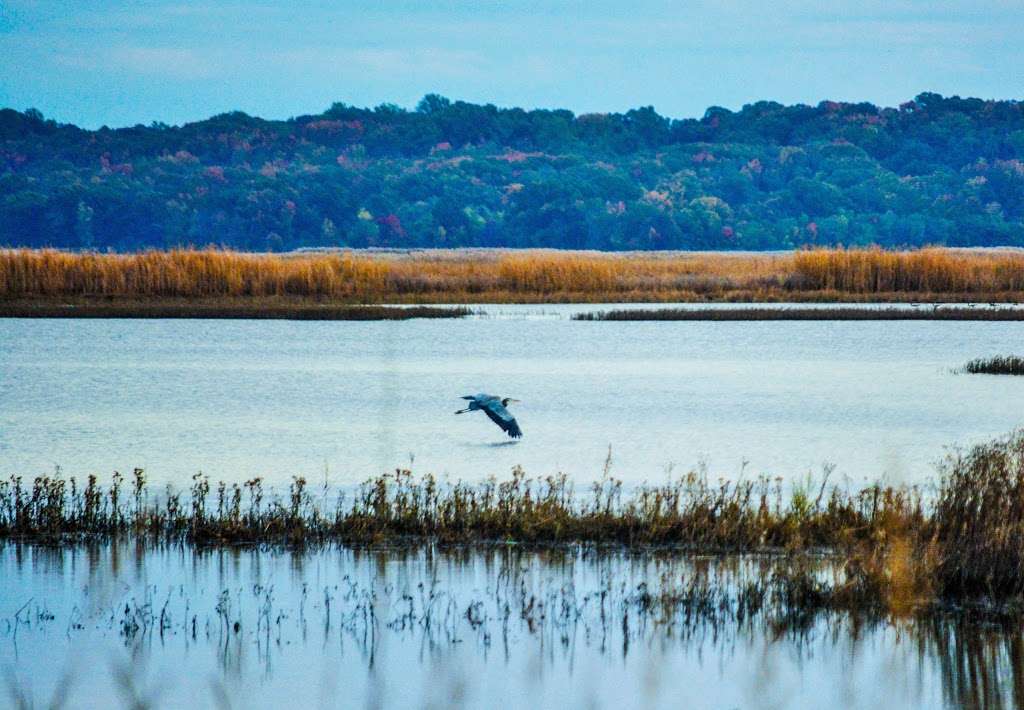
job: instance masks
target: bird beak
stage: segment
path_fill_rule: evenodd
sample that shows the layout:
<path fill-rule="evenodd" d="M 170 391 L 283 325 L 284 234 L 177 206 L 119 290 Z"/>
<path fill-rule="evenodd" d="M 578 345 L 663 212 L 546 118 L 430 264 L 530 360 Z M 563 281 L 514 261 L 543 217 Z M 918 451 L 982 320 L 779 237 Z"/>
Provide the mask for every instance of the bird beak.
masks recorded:
<path fill-rule="evenodd" d="M 519 403 L 521 402 L 521 400 L 513 398 L 508 398 L 509 403 L 510 402 Z"/>

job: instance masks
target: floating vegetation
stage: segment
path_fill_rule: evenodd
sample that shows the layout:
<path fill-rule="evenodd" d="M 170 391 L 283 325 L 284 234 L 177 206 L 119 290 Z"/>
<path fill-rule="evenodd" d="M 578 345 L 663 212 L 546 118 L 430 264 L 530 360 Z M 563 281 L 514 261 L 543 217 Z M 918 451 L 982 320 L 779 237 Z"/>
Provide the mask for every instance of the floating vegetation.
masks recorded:
<path fill-rule="evenodd" d="M 929 306 L 905 308 L 805 308 L 783 307 L 753 308 L 692 308 L 630 309 L 577 313 L 572 316 L 572 320 L 587 321 L 786 321 L 805 320 L 822 321 L 831 320 L 854 321 L 924 320 L 963 321 L 1024 321 L 1024 309 L 989 307 L 945 307 Z"/>
<path fill-rule="evenodd" d="M 970 361 L 963 366 L 962 372 L 974 374 L 1024 375 L 1024 357 L 1014 356 L 996 356 L 989 358 L 980 358 Z"/>
<path fill-rule="evenodd" d="M 50 250 L 0 250 L 0 298 L 7 302 L 40 300 L 50 304 L 73 299 L 244 299 L 257 303 L 266 300 L 325 300 L 335 303 L 417 303 L 777 301 L 1018 301 L 1024 298 L 1024 253 L 1006 250 L 963 250 L 933 248 L 910 251 L 887 251 L 879 249 L 822 249 L 769 253 L 633 252 L 622 254 L 544 250 L 432 250 L 401 252 L 304 253 L 280 255 L 208 250 L 151 251 L 128 254 L 73 253 Z"/>
<path fill-rule="evenodd" d="M 150 490 L 139 468 L 127 483 L 119 473 L 105 489 L 91 475 L 82 486 L 75 478 L 39 477 L 28 483 L 16 476 L 0 483 L 0 537 L 52 541 L 130 537 L 158 541 L 181 540 L 203 545 L 254 542 L 297 545 L 330 542 L 389 542 L 406 545 L 417 541 L 615 544 L 629 546 L 665 545 L 701 553 L 772 551 L 795 555 L 825 551 L 841 560 L 845 581 L 830 594 L 891 609 L 911 609 L 947 598 L 1011 599 L 1024 595 L 1024 431 L 947 459 L 936 494 L 926 496 L 917 488 L 871 486 L 854 492 L 824 482 L 784 490 L 779 479 L 712 483 L 696 472 L 662 486 L 644 486 L 627 493 L 620 482 L 608 476 L 581 492 L 563 475 L 530 480 L 518 469 L 509 480 L 447 483 L 401 471 L 370 480 L 351 493 L 313 495 L 302 478 L 294 478 L 284 496 L 265 494 L 261 479 L 212 487 L 208 478 L 197 474 L 187 494 L 169 488 L 159 496 Z M 811 583 L 793 588 L 808 604 L 823 597 Z"/>

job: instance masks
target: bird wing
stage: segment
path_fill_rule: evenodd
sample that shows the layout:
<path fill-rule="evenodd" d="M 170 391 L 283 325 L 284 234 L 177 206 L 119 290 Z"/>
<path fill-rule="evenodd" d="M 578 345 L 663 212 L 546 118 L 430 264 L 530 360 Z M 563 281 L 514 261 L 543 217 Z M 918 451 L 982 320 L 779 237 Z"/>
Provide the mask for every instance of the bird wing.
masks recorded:
<path fill-rule="evenodd" d="M 501 402 L 496 399 L 490 399 L 483 403 L 481 407 L 488 417 L 512 438 L 522 438 L 522 432 L 516 420 Z"/>

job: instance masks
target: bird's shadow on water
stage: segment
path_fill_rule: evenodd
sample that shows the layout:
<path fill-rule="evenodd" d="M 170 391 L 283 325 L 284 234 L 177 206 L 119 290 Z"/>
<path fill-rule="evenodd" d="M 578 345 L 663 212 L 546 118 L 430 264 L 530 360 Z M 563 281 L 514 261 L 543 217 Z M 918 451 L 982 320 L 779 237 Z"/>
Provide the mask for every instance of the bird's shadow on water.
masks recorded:
<path fill-rule="evenodd" d="M 469 443 L 468 446 L 476 448 L 490 448 L 509 447 L 518 445 L 520 442 L 517 440 L 508 440 L 510 441 L 488 442 L 477 442 Z"/>

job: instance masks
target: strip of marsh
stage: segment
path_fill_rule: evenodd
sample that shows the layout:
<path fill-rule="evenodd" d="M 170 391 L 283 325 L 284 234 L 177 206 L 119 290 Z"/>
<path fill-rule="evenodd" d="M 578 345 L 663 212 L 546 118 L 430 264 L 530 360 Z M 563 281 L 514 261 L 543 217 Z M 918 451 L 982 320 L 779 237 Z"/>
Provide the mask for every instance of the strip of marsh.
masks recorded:
<path fill-rule="evenodd" d="M 896 301 L 1015 302 L 1024 300 L 1024 253 L 1008 250 L 961 250 L 935 248 L 900 252 L 877 249 L 821 249 L 779 253 L 635 252 L 621 254 L 543 250 L 471 250 L 459 251 L 304 253 L 283 255 L 191 250 L 114 254 L 21 250 L 0 250 L 0 300 L 37 298 L 58 303 L 67 298 L 186 299 L 259 298 L 263 297 L 323 299 L 335 303 L 686 302 Z"/>
<path fill-rule="evenodd" d="M 437 540 L 446 542 L 609 543 L 629 546 L 659 544 L 697 552 L 783 551 L 795 555 L 823 549 L 843 559 L 844 580 L 836 592 L 892 607 L 910 606 L 942 599 L 1010 599 L 1024 596 L 1024 431 L 946 459 L 936 493 L 926 496 L 917 488 L 872 486 L 853 492 L 839 486 L 798 487 L 785 493 L 777 479 L 714 484 L 695 473 L 661 486 L 643 486 L 627 494 L 619 481 L 608 477 L 579 493 L 564 475 L 534 480 L 517 471 L 510 480 L 478 483 L 447 483 L 401 471 L 370 480 L 349 496 L 313 497 L 304 479 L 296 477 L 282 497 L 265 493 L 260 479 L 212 487 L 208 478 L 197 474 L 190 491 L 150 491 L 140 469 L 127 484 L 119 474 L 104 489 L 93 476 L 81 485 L 75 478 L 39 477 L 28 483 L 17 477 L 0 482 L 0 537 L 54 541 L 130 537 L 153 540 L 185 540 L 202 545 L 253 542 L 294 544 Z"/>
<path fill-rule="evenodd" d="M 355 305 L 312 303 L 300 298 L 292 301 L 284 299 L 260 298 L 251 300 L 233 299 L 197 301 L 160 299 L 148 301 L 116 299 L 78 299 L 74 302 L 60 303 L 40 299 L 0 302 L 0 317 L 45 318 L 243 319 L 318 320 L 362 321 L 375 320 L 395 321 L 422 318 L 438 319 L 461 318 L 474 314 L 470 308 L 462 307 Z"/>
<path fill-rule="evenodd" d="M 972 374 L 1024 375 L 1024 357 L 1014 356 L 996 356 L 988 358 L 980 358 L 969 361 L 962 367 L 962 372 Z"/>
<path fill-rule="evenodd" d="M 919 320 L 940 321 L 1024 321 L 1024 309 L 989 307 L 940 307 L 929 306 L 913 308 L 803 308 L 783 307 L 761 308 L 696 308 L 630 309 L 577 313 L 572 316 L 572 320 L 587 321 L 795 321 L 802 320 L 825 321 L 915 321 Z"/>

